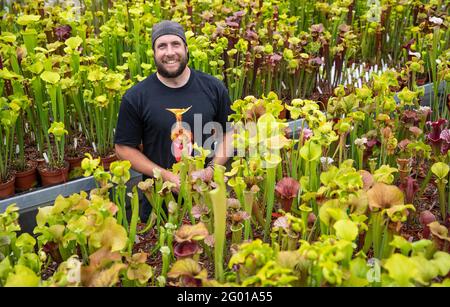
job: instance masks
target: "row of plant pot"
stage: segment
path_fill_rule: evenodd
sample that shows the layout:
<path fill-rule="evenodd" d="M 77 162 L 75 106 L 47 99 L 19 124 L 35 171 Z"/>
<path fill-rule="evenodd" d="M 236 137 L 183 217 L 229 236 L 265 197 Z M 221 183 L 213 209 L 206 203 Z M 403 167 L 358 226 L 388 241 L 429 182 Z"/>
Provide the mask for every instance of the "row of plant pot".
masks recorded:
<path fill-rule="evenodd" d="M 16 193 L 22 193 L 38 186 L 40 177 L 40 186 L 45 187 L 63 183 L 69 181 L 69 173 L 74 170 L 81 168 L 81 162 L 84 157 L 67 157 L 65 160 L 64 166 L 59 168 L 49 168 L 43 159 L 33 160 L 29 161 L 27 170 L 19 172 L 14 172 L 5 183 L 0 183 L 0 199 L 11 197 Z M 105 170 L 109 170 L 109 165 L 117 159 L 115 154 L 100 159 Z"/>

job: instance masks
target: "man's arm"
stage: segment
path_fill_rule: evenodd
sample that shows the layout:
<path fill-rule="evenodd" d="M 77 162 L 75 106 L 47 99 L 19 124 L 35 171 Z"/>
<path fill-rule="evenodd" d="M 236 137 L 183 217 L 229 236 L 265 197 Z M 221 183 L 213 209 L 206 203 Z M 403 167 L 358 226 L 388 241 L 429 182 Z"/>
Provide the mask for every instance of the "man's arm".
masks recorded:
<path fill-rule="evenodd" d="M 153 170 L 157 168 L 161 170 L 161 175 L 164 181 L 170 181 L 177 184 L 178 188 L 180 184 L 179 176 L 161 167 L 146 157 L 139 149 L 129 146 L 125 145 L 115 144 L 115 149 L 116 153 L 120 159 L 125 160 L 129 160 L 134 170 L 151 177 L 153 177 Z"/>
<path fill-rule="evenodd" d="M 217 111 L 214 120 L 220 124 L 222 129 L 222 133 L 225 132 L 223 138 L 219 144 L 218 143 L 215 151 L 215 155 L 213 159 L 213 163 L 223 165 L 228 161 L 229 157 L 233 156 L 234 151 L 234 147 L 232 143 L 233 139 L 234 129 L 229 129 L 228 122 L 228 117 L 232 112 L 231 107 L 232 101 L 231 103 L 230 97 L 226 88 L 223 83 L 219 81 L 221 83 L 219 86 L 219 91 Z"/>

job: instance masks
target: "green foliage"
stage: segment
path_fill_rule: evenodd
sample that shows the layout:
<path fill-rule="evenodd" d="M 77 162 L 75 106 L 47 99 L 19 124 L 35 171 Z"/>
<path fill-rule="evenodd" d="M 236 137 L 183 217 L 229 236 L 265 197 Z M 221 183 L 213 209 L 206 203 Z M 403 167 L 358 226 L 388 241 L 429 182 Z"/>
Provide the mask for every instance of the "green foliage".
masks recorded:
<path fill-rule="evenodd" d="M 79 246 L 84 253 L 82 257 L 87 257 L 90 253 L 95 251 L 102 247 L 110 248 L 113 251 L 120 251 L 127 245 L 127 232 L 122 226 L 118 225 L 116 220 L 113 216 L 117 211 L 117 207 L 107 199 L 94 194 L 89 201 L 85 192 L 78 194 L 74 194 L 67 198 L 58 195 L 53 206 L 40 208 L 36 218 L 37 222 L 37 226 L 34 230 L 34 234 L 39 234 L 38 239 L 39 247 L 51 242 L 59 245 L 59 254 L 62 259 L 66 260 L 76 251 Z"/>
<path fill-rule="evenodd" d="M 100 162 L 100 158 L 94 159 L 93 158 L 91 154 L 87 153 L 85 154 L 87 158 L 84 158 L 81 163 L 81 168 L 85 171 L 84 174 L 85 177 L 92 175 L 96 168 L 99 166 Z"/>
<path fill-rule="evenodd" d="M 357 191 L 363 187 L 363 182 L 360 173 L 356 169 L 352 167 L 353 162 L 352 160 L 349 160 L 342 162 L 339 168 L 333 165 L 326 172 L 322 172 L 320 176 L 320 181 L 322 184 L 317 193 L 324 196 L 328 198 L 335 198 L 344 200 L 348 200 L 350 195 L 354 195 Z"/>
<path fill-rule="evenodd" d="M 130 161 L 126 160 L 124 161 L 114 161 L 110 166 L 110 170 L 113 176 L 112 177 L 111 181 L 114 183 L 123 185 L 127 183 L 131 176 L 130 173 L 131 164 Z"/>
<path fill-rule="evenodd" d="M 437 162 L 432 165 L 431 170 L 436 177 L 440 180 L 444 180 L 447 176 L 449 172 L 450 168 L 448 164 L 441 162 Z"/>
<path fill-rule="evenodd" d="M 39 257 L 35 252 L 36 240 L 30 234 L 26 233 L 17 236 L 17 232 L 21 230 L 18 221 L 19 216 L 17 207 L 14 204 L 7 207 L 4 213 L 0 214 L 0 286 L 38 286 L 40 282 L 39 274 L 41 273 L 41 261 Z"/>
<path fill-rule="evenodd" d="M 53 85 L 57 84 L 60 79 L 60 75 L 58 73 L 50 71 L 44 71 L 40 76 L 42 80 L 48 83 Z"/>
<path fill-rule="evenodd" d="M 191 286 L 193 284 L 187 283 L 189 279 L 197 282 L 197 281 L 201 283 L 207 281 L 207 271 L 200 266 L 197 262 L 190 258 L 185 258 L 187 259 L 182 259 L 175 262 L 168 274 L 169 278 L 179 279 L 179 286 Z"/>
<path fill-rule="evenodd" d="M 251 241 L 253 242 L 241 244 L 237 253 L 232 256 L 227 267 L 231 268 L 235 267 L 237 271 L 236 274 L 236 281 L 240 281 L 241 286 L 287 286 L 297 279 L 293 274 L 292 270 L 281 267 L 275 260 L 276 254 L 271 247 L 260 240 Z"/>
<path fill-rule="evenodd" d="M 387 271 L 387 273 L 382 275 L 384 276 L 382 284 L 388 286 L 403 286 L 426 285 L 430 285 L 434 278 L 441 276 L 446 276 L 450 270 L 450 257 L 448 253 L 440 252 L 436 252 L 430 260 L 420 254 L 412 257 L 407 257 L 401 254 L 394 254 L 387 260 L 383 266 Z"/>
<path fill-rule="evenodd" d="M 316 161 L 320 158 L 322 153 L 322 149 L 320 145 L 313 141 L 312 140 L 308 140 L 303 146 L 300 150 L 300 155 L 303 159 L 307 161 L 307 162 Z"/>
<path fill-rule="evenodd" d="M 398 172 L 397 168 L 390 167 L 389 165 L 382 165 L 380 168 L 375 171 L 374 175 L 373 175 L 376 182 L 378 182 L 388 184 L 392 184 L 394 180 L 394 178 L 393 173 L 394 173 Z"/>
<path fill-rule="evenodd" d="M 346 240 L 351 242 L 355 240 L 358 234 L 358 229 L 357 224 L 349 220 L 343 219 L 341 219 L 336 222 L 333 226 L 336 231 L 336 235 L 338 239 Z"/>

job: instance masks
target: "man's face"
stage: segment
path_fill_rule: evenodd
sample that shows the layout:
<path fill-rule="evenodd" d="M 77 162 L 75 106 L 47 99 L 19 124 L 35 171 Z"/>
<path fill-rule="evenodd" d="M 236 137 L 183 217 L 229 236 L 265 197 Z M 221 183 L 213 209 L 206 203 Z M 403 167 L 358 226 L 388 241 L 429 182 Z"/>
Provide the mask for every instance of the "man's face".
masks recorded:
<path fill-rule="evenodd" d="M 158 73 L 162 76 L 166 78 L 175 78 L 179 76 L 183 72 L 187 65 L 188 60 L 187 57 L 187 49 L 182 39 L 175 35 L 163 35 L 156 40 L 154 46 L 154 57 L 157 68 Z"/>

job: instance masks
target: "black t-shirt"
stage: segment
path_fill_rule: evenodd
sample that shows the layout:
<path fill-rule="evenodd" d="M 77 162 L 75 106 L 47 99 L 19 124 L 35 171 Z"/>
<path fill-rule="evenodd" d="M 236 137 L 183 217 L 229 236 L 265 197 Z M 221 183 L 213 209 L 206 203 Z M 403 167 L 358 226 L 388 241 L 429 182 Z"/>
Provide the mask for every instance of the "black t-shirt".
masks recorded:
<path fill-rule="evenodd" d="M 212 141 L 210 128 L 215 125 L 206 123 L 213 122 L 219 123 L 224 133 L 227 128 L 226 124 L 228 116 L 231 112 L 230 106 L 231 102 L 227 90 L 221 81 L 210 75 L 192 69 L 188 82 L 180 88 L 171 88 L 164 85 L 154 73 L 128 90 L 122 99 L 115 134 L 115 143 L 135 147 L 142 143 L 144 148 L 144 154 L 153 162 L 164 168 L 171 168 L 176 161 L 171 150 L 171 130 L 176 122 L 175 115 L 165 108 L 192 108 L 182 116 L 182 120 L 189 125 L 193 138 L 193 142 L 208 149 L 209 145 Z M 194 120 L 196 116 L 196 120 L 194 128 Z M 212 129 L 218 129 L 217 125 Z"/>

